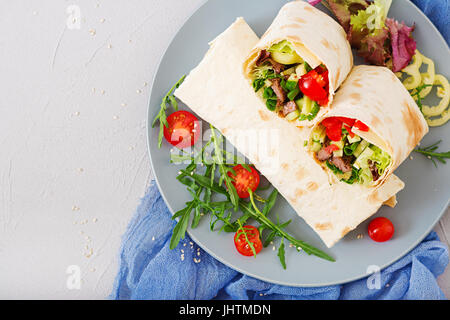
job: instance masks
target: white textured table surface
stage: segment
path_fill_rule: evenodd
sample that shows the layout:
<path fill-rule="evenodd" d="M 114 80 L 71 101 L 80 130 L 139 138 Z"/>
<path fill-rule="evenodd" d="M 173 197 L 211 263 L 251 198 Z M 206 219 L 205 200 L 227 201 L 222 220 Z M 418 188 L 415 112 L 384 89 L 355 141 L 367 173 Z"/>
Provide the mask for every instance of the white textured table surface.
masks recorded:
<path fill-rule="evenodd" d="M 7 299 L 21 298 L 94 299 L 104 298 L 110 293 L 117 268 L 117 260 L 121 237 L 152 176 L 146 148 L 146 117 L 149 87 L 160 58 L 173 35 L 187 18 L 204 0 L 128 0 L 106 1 L 87 0 L 71 1 L 44 0 L 36 1 L 17 0 L 0 2 L 0 93 L 2 97 L 0 124 L 0 298 Z M 442 240 L 448 242 L 450 238 L 450 216 L 448 212 L 436 228 Z M 73 271 L 69 266 L 78 266 L 81 273 L 81 289 L 68 289 L 67 282 Z M 450 297 L 450 271 L 438 279 L 446 295 Z"/>

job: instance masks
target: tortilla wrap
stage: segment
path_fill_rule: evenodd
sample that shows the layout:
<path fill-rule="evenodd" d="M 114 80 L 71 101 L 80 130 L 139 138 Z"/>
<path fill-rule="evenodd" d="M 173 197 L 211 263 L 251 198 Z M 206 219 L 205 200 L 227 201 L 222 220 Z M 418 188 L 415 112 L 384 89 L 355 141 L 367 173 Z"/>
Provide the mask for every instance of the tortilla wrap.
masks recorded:
<path fill-rule="evenodd" d="M 392 157 L 390 164 L 372 187 L 376 188 L 383 184 L 394 171 L 409 155 L 429 130 L 427 123 L 415 101 L 396 75 L 389 68 L 374 66 L 361 65 L 354 68 L 337 93 L 331 111 L 324 116 L 320 120 L 330 117 L 345 117 L 360 120 L 370 128 L 368 132 L 361 131 L 354 127 L 352 131 L 364 139 L 385 151 Z M 336 175 L 330 170 L 326 169 L 333 183 L 337 181 Z"/>
<path fill-rule="evenodd" d="M 332 103 L 334 94 L 344 80 L 345 80 L 353 65 L 353 57 L 346 33 L 342 27 L 328 15 L 306 2 L 301 0 L 290 2 L 282 7 L 279 13 L 267 31 L 257 43 L 252 47 L 250 52 L 246 57 L 243 67 L 245 76 L 252 81 L 252 72 L 261 51 L 269 49 L 272 45 L 285 40 L 289 41 L 299 56 L 309 64 L 313 69 L 321 64 L 325 65 L 329 72 L 329 101 L 327 106 L 321 107 L 319 112 L 315 119 L 311 121 L 306 120 L 302 121 L 295 121 L 302 125 L 306 125 L 310 126 L 315 123 L 317 119 L 328 111 Z"/>
<path fill-rule="evenodd" d="M 303 142 L 308 138 L 309 130 L 297 128 L 267 109 L 264 103 L 255 95 L 252 87 L 244 77 L 241 70 L 242 62 L 247 54 L 258 41 L 258 37 L 242 18 L 238 18 L 228 29 L 214 40 L 204 58 L 196 68 L 192 70 L 180 87 L 175 91 L 175 95 L 200 117 L 214 126 L 265 176 L 309 226 L 314 229 L 329 248 L 346 234 L 376 212 L 384 202 L 395 204 L 395 194 L 404 187 L 404 183 L 394 175 L 390 175 L 382 187 L 375 190 L 361 187 L 342 184 L 329 185 L 327 173 L 309 156 Z"/>

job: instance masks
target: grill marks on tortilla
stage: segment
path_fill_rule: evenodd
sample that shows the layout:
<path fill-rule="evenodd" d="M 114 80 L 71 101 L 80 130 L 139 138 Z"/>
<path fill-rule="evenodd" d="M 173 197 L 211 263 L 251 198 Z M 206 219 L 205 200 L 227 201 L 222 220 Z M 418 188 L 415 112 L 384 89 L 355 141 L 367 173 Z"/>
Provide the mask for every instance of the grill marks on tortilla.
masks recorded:
<path fill-rule="evenodd" d="M 317 190 L 319 186 L 318 185 L 316 182 L 309 182 L 306 187 L 308 191 L 313 191 Z"/>
<path fill-rule="evenodd" d="M 280 30 L 289 29 L 297 29 L 302 27 L 299 24 L 293 23 L 291 24 L 284 25 L 280 27 Z"/>
<path fill-rule="evenodd" d="M 378 189 L 377 189 L 368 196 L 368 202 L 371 204 L 378 204 L 382 202 L 382 198 L 381 200 L 378 193 Z"/>
<path fill-rule="evenodd" d="M 342 230 L 341 235 L 343 237 L 352 230 L 350 227 L 346 227 Z"/>
<path fill-rule="evenodd" d="M 324 39 L 320 41 L 322 42 L 321 43 L 325 48 L 330 49 L 330 47 L 331 47 L 329 42 L 325 39 Z"/>
<path fill-rule="evenodd" d="M 295 17 L 294 19 L 293 17 L 293 20 L 301 24 L 303 24 L 307 22 L 303 19 L 299 17 Z"/>
<path fill-rule="evenodd" d="M 304 189 L 297 188 L 295 191 L 295 196 L 297 197 L 301 197 L 306 194 L 306 191 L 302 190 Z"/>
<path fill-rule="evenodd" d="M 402 110 L 403 120 L 406 127 L 409 138 L 408 139 L 408 144 L 412 149 L 418 144 L 421 138 L 423 130 L 424 131 L 422 122 L 418 113 L 413 111 L 411 106 L 409 105 L 408 101 L 404 100 L 403 104 L 405 108 Z"/>
<path fill-rule="evenodd" d="M 330 222 L 325 222 L 327 223 L 316 223 L 315 225 L 315 229 L 322 231 L 330 230 L 334 227 L 333 226 Z"/>
<path fill-rule="evenodd" d="M 258 111 L 260 117 L 263 121 L 267 121 L 271 119 L 270 118 L 264 111 L 260 110 L 258 110 Z"/>
<path fill-rule="evenodd" d="M 298 168 L 295 175 L 296 179 L 301 180 L 305 177 L 307 172 L 306 172 L 305 168 L 301 167 L 298 167 Z"/>
<path fill-rule="evenodd" d="M 360 102 L 361 100 L 361 95 L 358 93 L 352 93 L 350 96 L 350 98 L 354 100 L 356 102 Z"/>

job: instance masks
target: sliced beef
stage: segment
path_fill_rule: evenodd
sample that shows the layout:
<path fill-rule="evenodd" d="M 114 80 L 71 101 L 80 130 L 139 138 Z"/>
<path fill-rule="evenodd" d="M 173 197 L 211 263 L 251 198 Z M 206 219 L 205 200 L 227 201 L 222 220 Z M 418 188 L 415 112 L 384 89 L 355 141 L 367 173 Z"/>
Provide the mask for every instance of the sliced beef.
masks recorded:
<path fill-rule="evenodd" d="M 371 171 L 373 177 L 373 181 L 374 181 L 378 180 L 380 176 L 379 173 L 378 169 L 376 165 L 376 162 L 371 161 L 373 160 L 368 160 L 369 168 Z"/>
<path fill-rule="evenodd" d="M 259 66 L 269 59 L 271 55 L 270 52 L 266 51 L 267 50 L 263 50 L 261 51 L 260 52 L 258 58 L 256 62 L 256 65 Z"/>
<path fill-rule="evenodd" d="M 325 161 L 331 158 L 333 153 L 333 152 L 329 150 L 329 149 L 324 146 L 318 153 L 317 151 L 317 159 L 320 161 Z"/>
<path fill-rule="evenodd" d="M 297 106 L 295 102 L 293 101 L 288 101 L 283 107 L 283 115 L 285 116 L 294 111 L 297 109 Z"/>
<path fill-rule="evenodd" d="M 286 101 L 287 96 L 285 92 L 281 86 L 280 81 L 281 83 L 281 79 L 277 78 L 275 78 L 270 81 L 272 81 L 272 85 L 271 87 L 277 97 L 277 106 L 281 105 L 282 104 Z"/>
<path fill-rule="evenodd" d="M 285 67 L 284 65 L 277 62 L 272 59 L 268 59 L 268 60 L 271 64 L 275 72 L 275 73 L 280 74 L 283 70 L 284 72 Z"/>
<path fill-rule="evenodd" d="M 344 173 L 352 171 L 352 167 L 351 163 L 352 159 L 353 158 L 345 156 L 343 157 L 337 157 L 333 156 L 331 160 L 331 163 L 334 165 Z"/>

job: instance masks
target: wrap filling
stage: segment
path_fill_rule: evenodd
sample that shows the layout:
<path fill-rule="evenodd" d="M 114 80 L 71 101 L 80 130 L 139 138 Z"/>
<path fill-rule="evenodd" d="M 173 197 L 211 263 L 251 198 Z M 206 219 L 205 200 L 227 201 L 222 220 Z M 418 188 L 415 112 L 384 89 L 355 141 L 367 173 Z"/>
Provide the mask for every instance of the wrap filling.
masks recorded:
<path fill-rule="evenodd" d="M 329 86 L 328 71 L 326 67 L 322 64 L 313 69 L 295 52 L 290 42 L 285 40 L 271 46 L 268 50 L 264 50 L 260 51 L 252 73 L 253 86 L 254 90 L 262 95 L 268 109 L 275 112 L 290 121 L 299 120 L 313 120 L 317 115 L 321 107 L 327 106 L 329 101 Z"/>
<path fill-rule="evenodd" d="M 330 117 L 325 119 L 313 129 L 308 145 L 309 150 L 315 154 L 316 160 L 333 172 L 339 180 L 351 184 L 358 183 L 367 186 L 374 185 L 383 174 L 391 162 L 391 157 L 388 153 L 359 136 L 352 131 L 353 127 L 362 132 L 367 132 L 371 129 L 359 120 L 343 117 Z"/>

